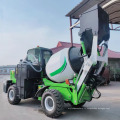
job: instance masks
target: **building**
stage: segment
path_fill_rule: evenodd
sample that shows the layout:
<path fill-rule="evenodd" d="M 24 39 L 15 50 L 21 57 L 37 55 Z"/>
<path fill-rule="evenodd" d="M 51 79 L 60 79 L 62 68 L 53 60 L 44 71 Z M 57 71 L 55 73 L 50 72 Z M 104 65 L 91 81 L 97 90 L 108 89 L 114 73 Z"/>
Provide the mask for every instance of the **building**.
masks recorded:
<path fill-rule="evenodd" d="M 9 75 L 11 70 L 15 70 L 15 65 L 8 65 L 6 66 L 0 66 L 0 75 Z"/>
<path fill-rule="evenodd" d="M 109 73 L 110 72 L 111 72 L 111 76 L 112 78 L 113 74 L 115 79 L 117 75 L 117 78 L 120 78 L 120 52 L 116 52 L 109 49 L 108 50 L 108 65 L 110 69 Z M 57 46 L 56 47 L 51 49 L 53 52 L 54 53 L 55 53 L 65 48 L 67 48 L 71 47 L 71 43 L 65 42 L 60 42 L 62 41 L 58 42 Z M 82 46 L 79 44 L 75 44 L 74 42 L 73 46 L 78 47 Z"/>

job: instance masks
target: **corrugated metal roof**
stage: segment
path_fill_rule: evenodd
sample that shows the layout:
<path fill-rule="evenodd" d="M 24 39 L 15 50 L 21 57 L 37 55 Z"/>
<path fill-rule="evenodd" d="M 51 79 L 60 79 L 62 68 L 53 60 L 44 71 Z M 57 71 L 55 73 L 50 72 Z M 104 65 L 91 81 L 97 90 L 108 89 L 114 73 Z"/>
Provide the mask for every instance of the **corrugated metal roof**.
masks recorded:
<path fill-rule="evenodd" d="M 55 53 L 65 48 L 70 48 L 71 47 L 71 43 L 65 42 L 63 42 L 59 41 L 57 45 L 57 47 L 51 49 L 53 53 Z M 82 45 L 74 43 L 73 42 L 73 46 L 78 47 L 80 47 Z"/>
<path fill-rule="evenodd" d="M 62 46 L 60 47 L 56 47 L 51 49 L 53 53 L 56 53 L 65 48 L 68 48 L 66 47 Z"/>
<path fill-rule="evenodd" d="M 98 4 L 102 7 L 103 7 L 105 11 L 109 14 L 110 22 L 111 23 L 116 24 L 120 24 L 120 0 L 83 0 L 83 1 L 70 11 L 66 16 L 70 17 L 74 19 L 79 19 L 79 15 L 86 11 L 87 10 L 92 7 L 96 4 Z"/>
<path fill-rule="evenodd" d="M 71 47 L 71 43 L 65 42 L 60 42 L 62 41 L 58 42 L 58 43 L 57 47 L 50 49 L 54 52 L 52 53 L 55 53 L 65 48 L 70 48 Z M 111 58 L 120 58 L 120 52 L 116 52 L 109 49 L 108 50 L 108 57 Z M 73 46 L 78 47 L 80 47 L 82 45 L 74 43 Z"/>

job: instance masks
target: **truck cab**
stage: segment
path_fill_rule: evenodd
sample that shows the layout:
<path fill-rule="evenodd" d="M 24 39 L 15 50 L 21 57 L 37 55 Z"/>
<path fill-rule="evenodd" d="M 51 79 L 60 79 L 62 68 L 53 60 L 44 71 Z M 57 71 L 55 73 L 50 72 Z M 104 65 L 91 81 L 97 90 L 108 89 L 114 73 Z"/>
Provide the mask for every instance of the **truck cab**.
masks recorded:
<path fill-rule="evenodd" d="M 36 47 L 38 48 L 35 48 L 28 50 L 26 60 L 28 61 L 33 63 L 31 64 L 41 65 L 39 66 L 45 67 L 45 66 L 47 63 L 52 54 L 52 51 L 49 49 L 40 47 Z"/>
<path fill-rule="evenodd" d="M 37 48 L 30 49 L 28 50 L 26 58 L 24 60 L 20 60 L 20 63 L 16 65 L 15 71 L 11 71 L 10 76 L 10 80 L 8 80 L 4 83 L 3 88 L 4 92 L 7 93 L 10 86 L 14 84 L 15 84 L 19 92 L 19 98 L 25 99 L 29 98 L 34 97 L 36 92 L 37 92 L 38 86 L 38 84 L 41 84 L 42 82 L 43 77 L 47 77 L 45 70 L 46 65 L 48 61 L 52 55 L 52 51 L 49 49 L 41 47 L 37 47 Z"/>

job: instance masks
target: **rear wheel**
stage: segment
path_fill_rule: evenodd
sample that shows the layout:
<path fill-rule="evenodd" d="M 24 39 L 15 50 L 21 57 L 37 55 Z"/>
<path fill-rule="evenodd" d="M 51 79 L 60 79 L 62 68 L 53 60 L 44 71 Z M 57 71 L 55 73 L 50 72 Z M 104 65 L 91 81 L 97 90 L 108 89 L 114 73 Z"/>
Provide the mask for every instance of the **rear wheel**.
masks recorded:
<path fill-rule="evenodd" d="M 42 98 L 41 104 L 44 112 L 47 116 L 54 118 L 55 118 L 61 115 L 62 112 L 64 107 L 64 100 L 60 92 L 56 90 L 52 89 L 50 90 L 48 90 L 43 93 Z"/>
<path fill-rule="evenodd" d="M 13 85 L 9 87 L 8 92 L 8 100 L 10 104 L 15 105 L 20 103 L 21 99 L 19 99 L 18 94 L 18 88 L 14 85 Z"/>

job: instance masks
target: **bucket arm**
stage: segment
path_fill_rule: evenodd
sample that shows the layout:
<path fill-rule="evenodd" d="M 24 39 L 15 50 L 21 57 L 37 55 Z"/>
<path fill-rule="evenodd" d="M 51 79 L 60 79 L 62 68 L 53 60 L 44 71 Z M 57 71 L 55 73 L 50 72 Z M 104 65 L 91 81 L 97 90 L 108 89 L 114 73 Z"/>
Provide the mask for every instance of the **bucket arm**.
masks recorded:
<path fill-rule="evenodd" d="M 107 48 L 108 44 L 108 41 L 105 42 L 104 51 L 103 52 L 103 56 L 98 56 L 97 51 L 98 40 L 98 36 L 96 34 L 93 38 L 92 51 L 91 55 L 88 59 L 87 55 L 85 58 L 84 56 L 84 64 L 82 69 L 81 67 L 82 71 L 81 69 L 79 74 L 81 74 L 80 78 L 78 80 L 77 86 L 77 90 L 78 92 L 80 88 L 85 79 L 89 72 L 91 67 L 94 65 L 96 65 L 98 61 L 102 63 L 101 64 L 99 68 L 100 69 L 98 69 L 96 74 L 99 74 L 104 66 L 104 65 L 108 63 L 108 46 Z"/>

